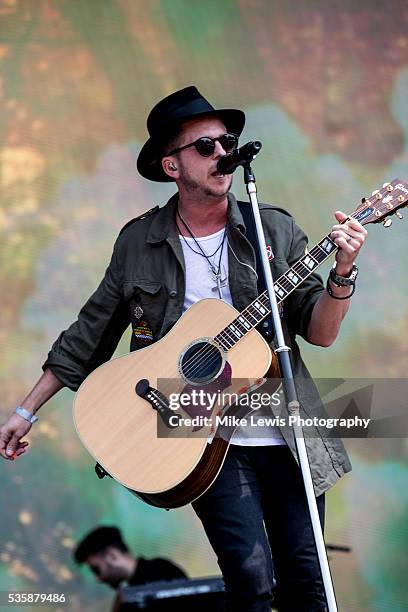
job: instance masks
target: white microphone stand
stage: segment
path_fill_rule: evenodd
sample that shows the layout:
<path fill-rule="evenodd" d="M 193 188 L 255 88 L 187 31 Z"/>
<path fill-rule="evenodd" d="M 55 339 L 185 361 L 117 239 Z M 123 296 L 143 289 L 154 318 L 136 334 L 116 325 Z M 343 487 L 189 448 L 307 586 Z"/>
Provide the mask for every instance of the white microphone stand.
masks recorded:
<path fill-rule="evenodd" d="M 289 352 L 290 348 L 285 343 L 274 287 L 261 220 L 257 196 L 257 189 L 254 175 L 249 162 L 244 165 L 244 178 L 252 208 L 258 241 L 260 258 L 262 263 L 265 281 L 269 299 L 277 342 L 276 352 L 282 377 L 283 386 L 290 416 L 300 417 L 300 407 L 295 384 Z M 310 467 L 302 427 L 298 423 L 294 428 L 295 442 L 306 493 L 308 505 L 323 583 L 329 612 L 337 612 L 337 605 L 321 526 L 314 491 Z"/>

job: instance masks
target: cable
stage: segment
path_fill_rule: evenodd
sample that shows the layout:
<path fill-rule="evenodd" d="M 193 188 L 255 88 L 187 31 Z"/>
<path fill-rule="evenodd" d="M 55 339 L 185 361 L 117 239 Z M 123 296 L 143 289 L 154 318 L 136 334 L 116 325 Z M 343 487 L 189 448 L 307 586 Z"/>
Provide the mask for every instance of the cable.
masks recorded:
<path fill-rule="evenodd" d="M 227 244 L 238 263 L 249 268 L 255 275 L 257 282 L 258 280 L 258 275 L 255 269 L 250 265 L 239 260 L 239 259 L 235 253 L 227 237 Z"/>

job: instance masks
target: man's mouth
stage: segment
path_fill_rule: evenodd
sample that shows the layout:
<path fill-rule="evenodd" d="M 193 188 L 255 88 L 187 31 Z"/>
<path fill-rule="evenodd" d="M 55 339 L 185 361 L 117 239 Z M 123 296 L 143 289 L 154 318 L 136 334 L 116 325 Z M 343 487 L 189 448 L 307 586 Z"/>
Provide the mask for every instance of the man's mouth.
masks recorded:
<path fill-rule="evenodd" d="M 216 170 L 210 174 L 212 175 L 210 176 L 219 177 L 225 177 L 225 174 L 220 173 L 218 170 Z"/>

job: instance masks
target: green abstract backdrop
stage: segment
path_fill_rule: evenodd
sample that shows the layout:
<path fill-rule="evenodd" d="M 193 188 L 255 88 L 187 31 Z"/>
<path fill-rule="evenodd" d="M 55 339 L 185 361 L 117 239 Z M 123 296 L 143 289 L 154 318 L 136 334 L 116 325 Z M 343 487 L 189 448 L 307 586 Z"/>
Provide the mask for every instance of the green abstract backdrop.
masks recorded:
<path fill-rule="evenodd" d="M 169 92 L 193 83 L 216 105 L 239 107 L 248 114 L 244 137 L 261 139 L 265 146 L 255 163 L 260 199 L 288 208 L 315 243 L 331 228 L 334 209 L 353 210 L 361 197 L 396 176 L 407 179 L 408 6 L 404 1 L 324 0 L 0 0 L 0 292 L 0 416 L 2 421 L 36 380 L 51 342 L 72 320 L 103 274 L 117 230 L 128 220 L 169 197 L 174 188 L 150 183 L 138 176 L 134 161 L 146 137 L 145 118 L 155 102 Z M 168 513 L 142 504 L 113 482 L 96 480 L 92 461 L 76 437 L 71 416 L 72 393 L 64 391 L 41 410 L 41 418 L 30 434 L 31 452 L 14 463 L 1 462 L 0 557 L 0 590 L 64 591 L 72 611 L 108 609 L 113 594 L 70 561 L 74 542 L 96 523 L 117 524 L 135 551 L 146 556 L 168 556 L 185 567 L 192 577 L 218 573 L 216 560 L 190 507 Z M 406 439 L 346 441 L 355 470 L 329 493 L 326 541 L 353 547 L 351 554 L 332 554 L 331 564 L 341 612 L 400 612 L 407 609 L 406 550 L 408 545 Z M 361 258 L 357 293 L 338 342 L 328 350 L 303 345 L 307 362 L 315 376 L 404 377 L 408 354 L 406 221 L 395 220 L 391 229 L 370 225 L 370 236 Z M 234 182 L 235 194 L 245 197 L 238 172 Z M 129 337 L 124 337 L 117 351 L 127 352 Z"/>

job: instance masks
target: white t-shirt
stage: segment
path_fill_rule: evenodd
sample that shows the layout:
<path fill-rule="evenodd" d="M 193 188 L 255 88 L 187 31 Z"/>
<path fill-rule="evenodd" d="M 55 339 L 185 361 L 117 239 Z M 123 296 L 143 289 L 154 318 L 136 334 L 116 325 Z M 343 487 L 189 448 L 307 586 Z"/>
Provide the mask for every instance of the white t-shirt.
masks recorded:
<path fill-rule="evenodd" d="M 186 267 L 186 288 L 183 311 L 187 310 L 190 306 L 201 299 L 210 297 L 215 298 L 220 298 L 216 282 L 211 272 L 209 264 L 202 254 L 196 254 L 192 249 L 198 253 L 199 249 L 193 238 L 184 236 L 180 236 Z M 228 278 L 228 250 L 226 237 L 224 243 L 210 260 L 215 269 L 218 270 L 221 249 L 222 249 L 221 262 L 221 269 L 223 273 L 223 278 L 226 277 L 226 286 L 221 288 L 222 294 L 222 299 L 232 305 L 232 298 L 229 287 Z M 213 234 L 196 239 L 205 253 L 211 255 L 221 244 L 224 238 L 224 229 Z"/>
<path fill-rule="evenodd" d="M 186 284 L 183 311 L 187 310 L 194 303 L 202 299 L 210 297 L 220 298 L 218 288 L 210 269 L 209 264 L 202 254 L 198 254 L 199 249 L 193 238 L 179 235 L 184 255 L 186 271 Z M 239 426 L 234 433 L 231 444 L 247 446 L 278 445 L 286 443 L 278 427 L 268 426 Z M 223 245 L 210 260 L 216 270 L 220 261 L 224 279 L 226 276 L 225 285 L 221 288 L 223 301 L 232 305 L 232 297 L 230 291 L 228 279 L 228 245 L 226 237 Z M 224 228 L 216 233 L 196 239 L 205 253 L 211 255 L 221 243 L 224 237 Z M 255 421 L 260 418 L 271 417 L 273 412 L 267 407 L 262 407 L 252 413 Z M 221 261 L 219 256 L 222 248 Z"/>

